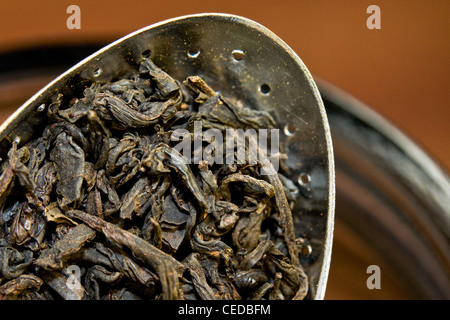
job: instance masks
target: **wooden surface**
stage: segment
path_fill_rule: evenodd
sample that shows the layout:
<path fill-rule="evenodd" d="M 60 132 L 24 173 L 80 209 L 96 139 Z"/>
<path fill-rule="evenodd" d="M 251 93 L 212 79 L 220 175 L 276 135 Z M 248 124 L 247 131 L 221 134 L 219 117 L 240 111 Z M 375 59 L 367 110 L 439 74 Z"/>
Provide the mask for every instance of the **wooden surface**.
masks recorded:
<path fill-rule="evenodd" d="M 24 1 L 1 1 L 0 6 L 0 52 L 51 43 L 77 43 L 90 40 L 114 39 L 156 22 L 181 15 L 205 12 L 219 12 L 236 14 L 255 20 L 273 31 L 295 50 L 313 75 L 330 82 L 361 100 L 396 125 L 416 141 L 446 168 L 450 168 L 450 149 L 448 145 L 448 129 L 450 121 L 450 92 L 448 88 L 450 81 L 450 0 L 414 1 L 319 0 L 291 1 L 219 1 L 187 0 L 149 1 L 140 0 L 118 1 L 105 0 L 95 1 L 80 0 Z M 387 284 L 383 290 L 375 291 L 366 288 L 366 268 L 377 257 L 365 252 L 343 225 L 337 224 L 333 257 L 326 299 L 406 299 L 412 296 L 387 275 Z M 24 82 L 21 92 L 14 92 L 14 86 L 2 92 L 3 97 L 9 99 L 9 107 L 0 111 L 0 121 L 4 120 L 14 109 L 22 103 L 24 94 L 31 95 L 40 88 Z M 81 30 L 68 30 L 66 26 L 67 15 L 66 10 L 70 4 L 77 4 L 81 9 Z M 366 10 L 370 4 L 377 4 L 381 10 L 381 30 L 369 30 L 366 26 L 367 15 Z M 47 81 L 44 75 L 43 84 Z"/>

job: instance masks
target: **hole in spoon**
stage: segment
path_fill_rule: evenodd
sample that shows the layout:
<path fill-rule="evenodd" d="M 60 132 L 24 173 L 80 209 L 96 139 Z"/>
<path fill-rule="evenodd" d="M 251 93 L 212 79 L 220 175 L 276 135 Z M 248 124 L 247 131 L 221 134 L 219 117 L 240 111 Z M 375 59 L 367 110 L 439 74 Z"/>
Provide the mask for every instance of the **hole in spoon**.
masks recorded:
<path fill-rule="evenodd" d="M 144 59 L 145 58 L 149 58 L 151 54 L 151 50 L 149 49 L 145 50 L 141 53 L 141 55 Z"/>
<path fill-rule="evenodd" d="M 268 95 L 270 93 L 271 89 L 269 85 L 267 84 L 262 84 L 259 89 L 260 93 L 264 95 Z"/>
<path fill-rule="evenodd" d="M 306 246 L 302 247 L 301 251 L 301 255 L 306 258 L 310 257 L 312 253 L 312 249 L 311 245 L 307 244 Z"/>
<path fill-rule="evenodd" d="M 103 70 L 99 67 L 97 68 L 93 71 L 93 76 L 95 77 L 99 77 L 101 75 L 102 71 Z"/>
<path fill-rule="evenodd" d="M 309 174 L 305 173 L 301 173 L 298 178 L 298 183 L 303 186 L 304 186 L 308 185 L 311 181 L 311 178 Z"/>
<path fill-rule="evenodd" d="M 188 57 L 193 58 L 197 58 L 199 56 L 200 52 L 200 48 L 199 48 L 195 46 L 193 47 L 192 47 L 188 50 L 187 55 L 188 53 Z"/>
<path fill-rule="evenodd" d="M 45 104 L 42 104 L 38 106 L 36 110 L 37 112 L 41 112 L 45 110 Z"/>
<path fill-rule="evenodd" d="M 238 62 L 243 60 L 245 58 L 245 54 L 244 51 L 240 50 L 233 50 L 231 55 L 234 60 Z"/>
<path fill-rule="evenodd" d="M 286 136 L 292 136 L 294 135 L 296 131 L 296 127 L 292 124 L 288 123 L 289 124 L 286 124 L 284 128 L 284 132 Z"/>

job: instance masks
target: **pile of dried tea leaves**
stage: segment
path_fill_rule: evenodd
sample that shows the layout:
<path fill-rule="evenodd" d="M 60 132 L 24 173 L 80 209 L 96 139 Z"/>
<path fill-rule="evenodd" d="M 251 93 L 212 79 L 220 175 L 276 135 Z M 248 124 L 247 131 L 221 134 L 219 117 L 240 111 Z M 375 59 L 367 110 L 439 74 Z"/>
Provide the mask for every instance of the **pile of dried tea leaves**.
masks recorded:
<path fill-rule="evenodd" d="M 173 79 L 148 59 L 144 59 L 133 73 L 113 82 L 90 84 L 80 97 L 66 97 L 60 94 L 47 104 L 47 124 L 33 139 L 20 147 L 14 142 L 1 165 L 0 190 L 0 299 L 303 299 L 308 290 L 308 280 L 299 260 L 290 207 L 295 199 L 288 195 L 294 184 L 281 172 L 262 176 L 260 168 L 271 164 L 265 159 L 259 159 L 258 163 L 216 163 L 209 161 L 191 163 L 175 148 L 174 131 L 182 129 L 187 132 L 190 143 L 194 144 L 194 124 L 200 120 L 203 130 L 214 128 L 222 132 L 230 128 L 250 129 L 275 128 L 276 124 L 270 114 L 234 104 L 212 89 L 198 76 L 189 77 L 182 83 Z M 208 146 L 207 141 L 201 141 L 202 150 Z"/>

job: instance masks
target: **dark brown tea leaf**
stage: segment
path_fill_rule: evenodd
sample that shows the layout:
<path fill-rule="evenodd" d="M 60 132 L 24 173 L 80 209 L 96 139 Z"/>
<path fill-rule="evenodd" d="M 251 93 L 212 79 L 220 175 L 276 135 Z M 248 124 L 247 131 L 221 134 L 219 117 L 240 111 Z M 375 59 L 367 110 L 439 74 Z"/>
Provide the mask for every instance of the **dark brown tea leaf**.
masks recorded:
<path fill-rule="evenodd" d="M 308 294 L 308 278 L 299 259 L 300 243 L 295 236 L 291 208 L 296 207 L 296 187 L 282 163 L 276 171 L 264 147 L 255 135 L 277 129 L 277 122 L 268 112 L 251 108 L 228 96 L 234 92 L 217 92 L 199 76 L 193 74 L 183 81 L 176 80 L 146 57 L 124 76 L 107 83 L 81 83 L 83 91 L 77 96 L 66 96 L 60 93 L 45 102 L 48 108 L 42 131 L 19 147 L 17 141 L 12 143 L 7 157 L 0 164 L 0 299 L 90 299 L 119 300 L 158 299 L 202 299 L 207 300 L 230 299 L 302 299 Z M 275 156 L 283 161 L 287 156 L 278 148 Z"/>

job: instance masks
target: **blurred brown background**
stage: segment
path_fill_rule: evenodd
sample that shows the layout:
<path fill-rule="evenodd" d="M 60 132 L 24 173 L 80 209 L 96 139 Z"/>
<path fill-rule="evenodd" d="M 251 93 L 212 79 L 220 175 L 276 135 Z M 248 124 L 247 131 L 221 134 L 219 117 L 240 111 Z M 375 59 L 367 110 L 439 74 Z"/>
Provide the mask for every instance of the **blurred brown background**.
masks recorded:
<path fill-rule="evenodd" d="M 450 121 L 450 54 L 450 0 L 412 1 L 391 0 L 387 1 L 347 0 L 237 1 L 233 0 L 221 1 L 186 0 L 148 1 L 139 0 L 117 1 L 58 0 L 52 1 L 19 1 L 5 0 L 0 3 L 0 52 L 53 43 L 79 43 L 85 41 L 114 40 L 153 23 L 182 15 L 205 12 L 218 12 L 236 14 L 252 19 L 269 28 L 295 50 L 313 75 L 329 82 L 358 98 L 396 125 L 417 142 L 446 168 L 450 169 L 450 149 L 448 145 L 448 129 Z M 326 299 L 407 299 L 415 296 L 385 272 L 382 277 L 382 290 L 368 290 L 366 286 L 366 267 L 372 264 L 380 264 L 375 253 L 370 252 L 337 222 L 333 255 Z M 22 91 L 17 94 L 12 86 L 1 89 L 2 99 L 9 101 L 8 107 L 0 110 L 0 123 L 23 102 L 24 90 L 28 92 L 27 99 L 51 79 L 43 79 L 40 85 L 21 83 Z M 366 27 L 367 7 L 374 4 L 381 8 L 381 30 L 370 30 Z M 73 3 L 81 8 L 81 30 L 67 30 L 67 7 Z"/>

